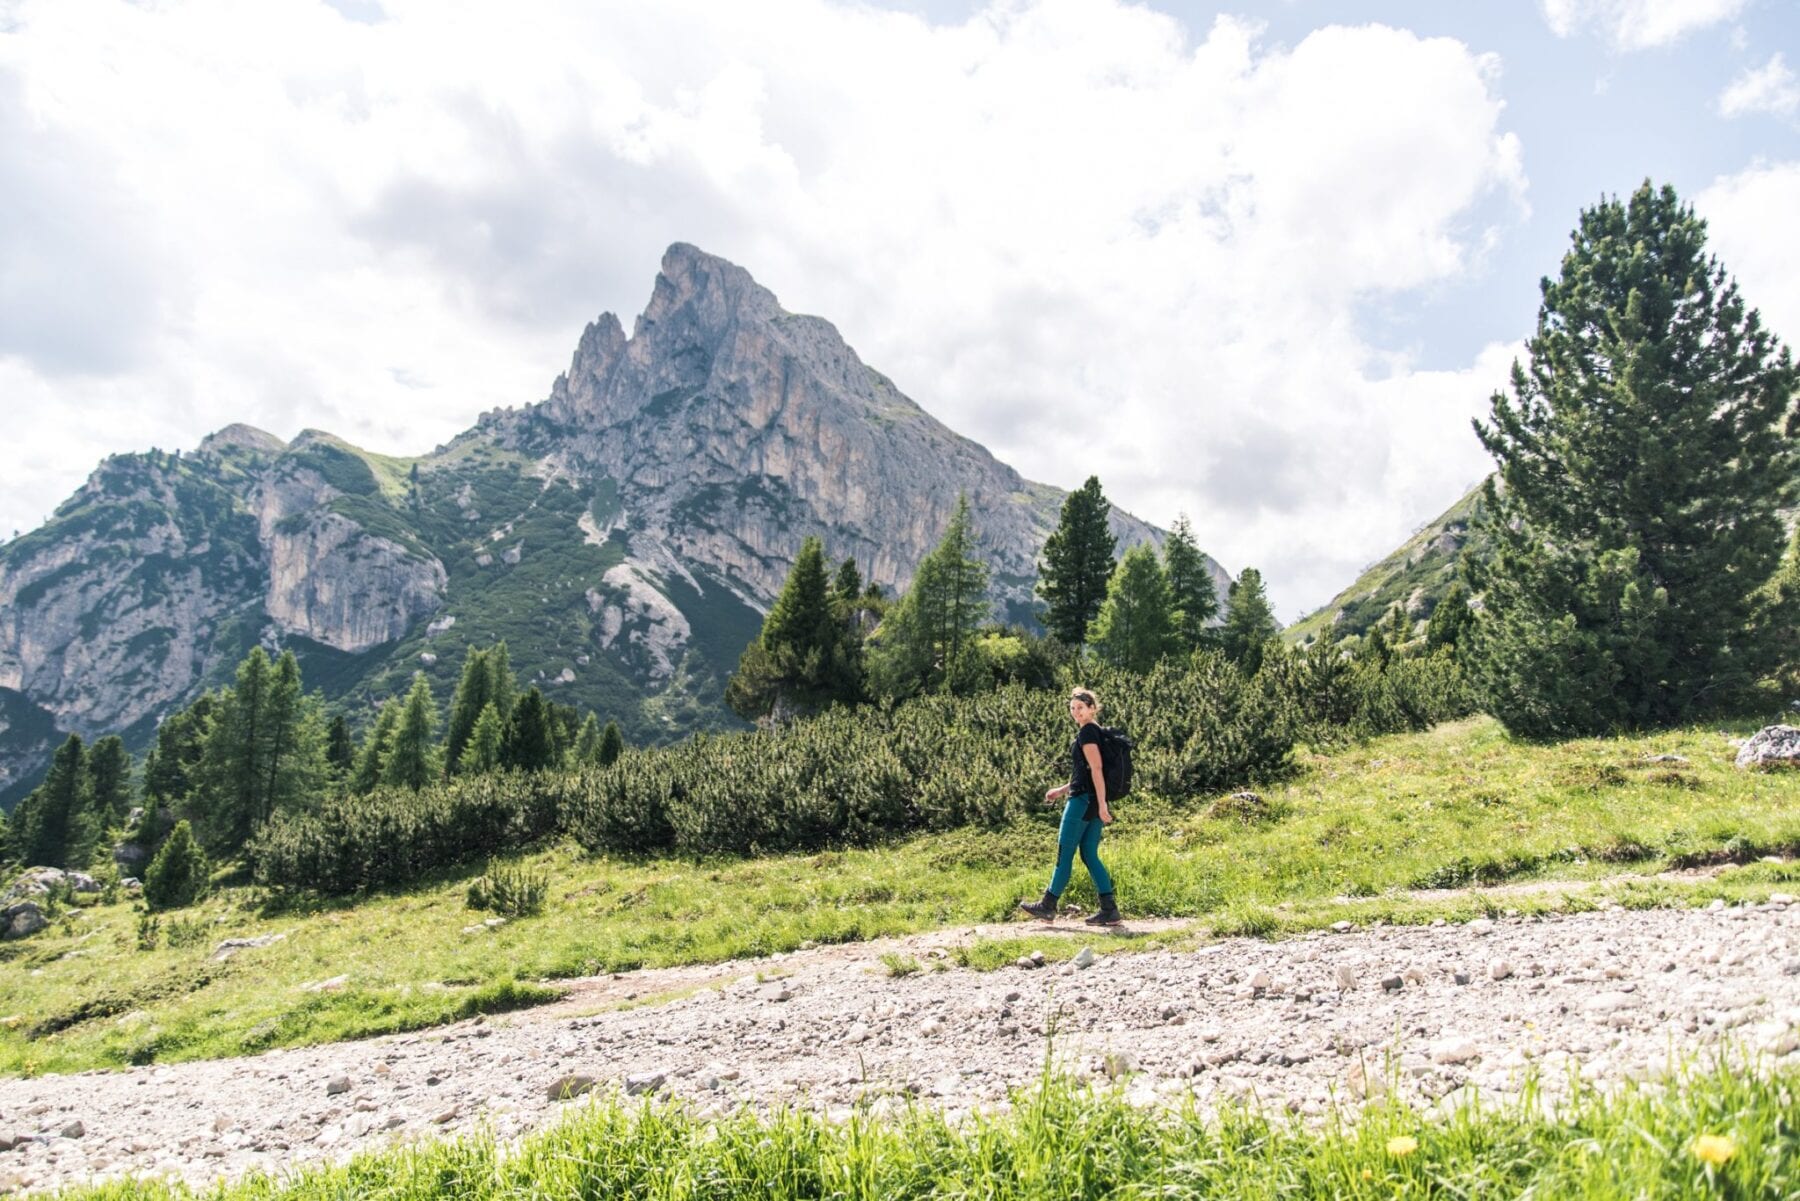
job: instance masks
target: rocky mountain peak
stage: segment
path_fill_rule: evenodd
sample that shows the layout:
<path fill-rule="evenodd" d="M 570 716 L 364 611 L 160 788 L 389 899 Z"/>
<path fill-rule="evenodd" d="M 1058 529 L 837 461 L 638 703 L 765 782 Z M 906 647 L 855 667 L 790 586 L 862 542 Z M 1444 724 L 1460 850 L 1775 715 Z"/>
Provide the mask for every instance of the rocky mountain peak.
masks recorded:
<path fill-rule="evenodd" d="M 247 424 L 235 423 L 226 426 L 202 439 L 197 448 L 198 453 L 219 454 L 231 448 L 270 454 L 279 454 L 287 449 L 288 444 L 275 435 Z"/>

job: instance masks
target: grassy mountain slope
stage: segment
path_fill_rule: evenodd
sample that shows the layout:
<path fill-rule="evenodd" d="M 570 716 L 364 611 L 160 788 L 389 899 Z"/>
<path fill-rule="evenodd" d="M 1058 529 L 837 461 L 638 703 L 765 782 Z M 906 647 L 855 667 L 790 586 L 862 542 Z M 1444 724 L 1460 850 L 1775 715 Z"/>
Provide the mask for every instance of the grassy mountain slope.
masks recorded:
<path fill-rule="evenodd" d="M 1474 518 L 1482 502 L 1479 484 L 1388 556 L 1364 570 L 1355 581 L 1323 607 L 1287 628 L 1283 634 L 1296 645 L 1323 636 L 1334 641 L 1364 634 L 1400 603 L 1416 622 L 1426 620 L 1457 577 L 1459 560 L 1466 551 L 1481 554 L 1483 541 L 1474 529 Z"/>
<path fill-rule="evenodd" d="M 195 909 L 166 916 L 156 949 L 138 949 L 138 914 L 125 902 L 66 909 L 48 931 L 1 947 L 0 1017 L 0 1070 L 30 1073 L 246 1053 L 424 1026 L 543 995 L 510 983 L 724 959 L 1009 917 L 1018 898 L 1041 889 L 1055 840 L 1054 813 L 999 829 L 969 828 L 865 850 L 700 862 L 666 857 L 589 857 L 563 845 L 511 860 L 551 880 L 545 912 L 492 930 L 465 931 L 486 915 L 465 908 L 465 891 L 480 869 L 451 874 L 414 891 L 342 904 L 270 906 L 261 890 L 229 886 Z M 1184 803 L 1135 795 L 1105 845 L 1129 912 L 1198 918 L 1197 933 L 1266 934 L 1323 927 L 1333 921 L 1467 919 L 1496 908 L 1577 909 L 1608 896 L 1630 905 L 1701 903 L 1715 896 L 1760 898 L 1800 875 L 1800 867 L 1757 863 L 1762 854 L 1800 852 L 1800 776 L 1740 772 L 1717 726 L 1541 747 L 1511 742 L 1491 719 L 1480 718 L 1306 758 L 1289 780 L 1263 790 L 1265 805 L 1247 808 L 1230 798 L 1198 797 Z M 1647 881 L 1640 876 L 1662 868 L 1728 860 L 1747 864 L 1713 880 Z M 1527 893 L 1417 897 L 1411 891 L 1525 881 L 1543 884 Z M 277 933 L 286 939 L 213 964 L 218 940 Z M 1011 940 L 969 951 L 971 966 L 1004 964 L 1032 945 Z M 342 992 L 303 992 L 299 985 L 348 973 Z M 1087 879 L 1078 873 L 1069 900 L 1092 905 Z M 1680 753 L 1691 761 L 1674 769 L 1647 756 Z"/>

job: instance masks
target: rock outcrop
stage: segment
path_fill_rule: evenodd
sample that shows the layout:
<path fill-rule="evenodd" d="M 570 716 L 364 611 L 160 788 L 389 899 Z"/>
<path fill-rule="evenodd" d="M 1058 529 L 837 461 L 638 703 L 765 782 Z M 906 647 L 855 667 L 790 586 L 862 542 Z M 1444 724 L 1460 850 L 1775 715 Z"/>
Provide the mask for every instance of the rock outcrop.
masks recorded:
<path fill-rule="evenodd" d="M 631 335 L 608 313 L 584 331 L 569 367 L 541 403 L 494 411 L 449 445 L 412 460 L 371 455 L 317 430 L 288 441 L 244 425 L 226 426 L 186 454 L 156 451 L 107 459 L 44 527 L 0 547 L 0 805 L 21 795 L 64 733 L 122 733 L 140 749 L 162 716 L 220 682 L 253 645 L 295 648 L 311 683 L 359 701 L 401 693 L 416 670 L 447 700 L 467 647 L 506 639 L 518 674 L 558 700 L 615 717 L 633 742 L 736 723 L 722 705 L 723 680 L 779 589 L 804 537 L 820 534 L 833 558 L 855 557 L 865 579 L 900 589 L 941 534 L 960 493 L 970 497 L 1000 619 L 1029 615 L 1038 554 L 1066 494 L 1025 480 L 975 443 L 948 430 L 857 356 L 827 320 L 789 313 L 743 269 L 686 245 L 672 246 Z M 1121 547 L 1159 538 L 1159 531 L 1115 509 Z M 1230 580 L 1212 565 L 1222 595 Z"/>

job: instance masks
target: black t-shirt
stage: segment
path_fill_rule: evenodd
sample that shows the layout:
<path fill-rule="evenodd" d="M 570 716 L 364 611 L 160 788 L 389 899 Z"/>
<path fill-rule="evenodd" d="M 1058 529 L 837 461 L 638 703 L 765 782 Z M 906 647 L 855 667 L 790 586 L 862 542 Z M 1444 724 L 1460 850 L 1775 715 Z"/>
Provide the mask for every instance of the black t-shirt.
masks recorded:
<path fill-rule="evenodd" d="M 1104 737 L 1097 723 L 1089 722 L 1081 726 L 1071 746 L 1072 772 L 1070 784 L 1070 796 L 1086 795 L 1090 797 L 1085 819 L 1094 820 L 1099 817 L 1098 800 L 1094 795 L 1092 772 L 1087 761 L 1083 748 L 1088 745 L 1100 746 Z"/>

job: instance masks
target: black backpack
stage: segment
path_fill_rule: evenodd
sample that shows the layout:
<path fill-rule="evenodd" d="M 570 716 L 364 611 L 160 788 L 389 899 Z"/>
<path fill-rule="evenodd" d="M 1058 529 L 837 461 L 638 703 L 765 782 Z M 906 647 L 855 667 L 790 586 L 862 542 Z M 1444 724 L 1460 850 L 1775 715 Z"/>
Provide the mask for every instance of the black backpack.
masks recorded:
<path fill-rule="evenodd" d="M 1132 783 L 1132 754 L 1134 744 L 1122 727 L 1100 727 L 1101 739 L 1099 745 L 1103 773 L 1109 805 L 1129 795 Z"/>

